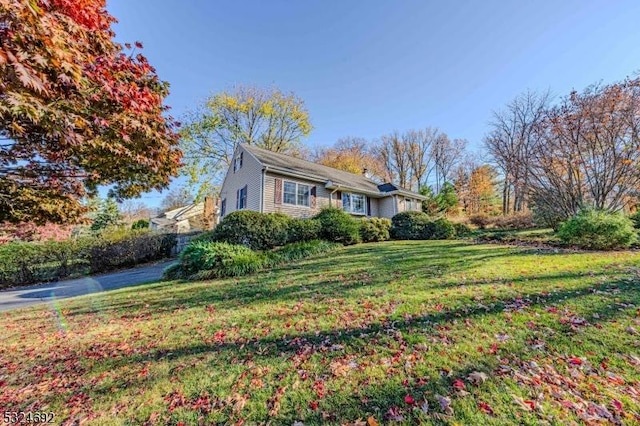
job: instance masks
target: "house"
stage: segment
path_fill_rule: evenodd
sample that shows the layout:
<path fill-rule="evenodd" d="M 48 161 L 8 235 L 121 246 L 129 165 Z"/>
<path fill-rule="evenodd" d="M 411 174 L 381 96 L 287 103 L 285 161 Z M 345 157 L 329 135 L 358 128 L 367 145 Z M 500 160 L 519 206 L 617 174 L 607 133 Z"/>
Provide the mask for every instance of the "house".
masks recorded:
<path fill-rule="evenodd" d="M 206 197 L 204 202 L 196 203 L 190 205 L 167 211 L 156 217 L 150 219 L 150 228 L 161 232 L 174 233 L 187 233 L 208 230 L 213 228 L 216 215 L 214 199 Z"/>
<path fill-rule="evenodd" d="M 412 210 L 420 211 L 424 196 L 390 183 L 378 184 L 364 175 L 355 174 L 241 143 L 235 151 L 232 163 L 226 175 L 221 189 L 220 216 L 222 217 L 234 211 L 244 209 L 266 213 L 281 212 L 293 217 L 305 218 L 315 215 L 322 207 L 335 207 L 340 208 L 354 216 L 390 218 L 400 212 Z"/>

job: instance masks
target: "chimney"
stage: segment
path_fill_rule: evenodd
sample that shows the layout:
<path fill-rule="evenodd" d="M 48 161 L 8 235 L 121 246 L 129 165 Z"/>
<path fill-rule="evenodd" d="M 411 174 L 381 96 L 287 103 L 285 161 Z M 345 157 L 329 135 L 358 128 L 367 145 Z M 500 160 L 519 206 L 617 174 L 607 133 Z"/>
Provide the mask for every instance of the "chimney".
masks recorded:
<path fill-rule="evenodd" d="M 204 199 L 204 220 L 205 230 L 209 230 L 213 229 L 214 223 L 214 202 L 212 197 L 206 196 Z"/>

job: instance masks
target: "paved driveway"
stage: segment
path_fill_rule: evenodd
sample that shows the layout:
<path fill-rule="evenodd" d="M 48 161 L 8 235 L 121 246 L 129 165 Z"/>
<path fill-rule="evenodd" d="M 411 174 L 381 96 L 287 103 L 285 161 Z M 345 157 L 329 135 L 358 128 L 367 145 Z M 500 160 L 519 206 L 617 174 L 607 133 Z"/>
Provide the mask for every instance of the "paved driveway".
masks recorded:
<path fill-rule="evenodd" d="M 164 268 L 175 261 L 166 261 L 123 271 L 56 282 L 16 288 L 0 291 L 0 311 L 4 311 L 41 303 L 56 299 L 62 299 L 87 294 L 106 291 L 140 284 L 155 281 L 161 278 Z"/>

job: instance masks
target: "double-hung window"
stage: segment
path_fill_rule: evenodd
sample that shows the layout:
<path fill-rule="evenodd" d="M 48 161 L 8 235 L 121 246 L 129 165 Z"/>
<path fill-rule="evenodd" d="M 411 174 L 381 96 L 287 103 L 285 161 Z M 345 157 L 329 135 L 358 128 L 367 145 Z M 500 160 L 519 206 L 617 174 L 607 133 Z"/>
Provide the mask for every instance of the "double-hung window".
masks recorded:
<path fill-rule="evenodd" d="M 283 203 L 286 204 L 305 206 L 310 207 L 310 189 L 309 185 L 307 185 L 289 181 L 284 181 L 283 188 Z"/>
<path fill-rule="evenodd" d="M 245 209 L 247 206 L 247 186 L 245 185 L 244 187 L 238 190 L 237 195 L 237 208 L 238 210 Z"/>
<path fill-rule="evenodd" d="M 417 211 L 418 209 L 418 204 L 417 200 L 408 198 L 405 198 L 406 210 L 409 211 Z"/>
<path fill-rule="evenodd" d="M 234 173 L 240 169 L 242 169 L 241 168 L 243 164 L 243 152 L 241 152 L 234 160 Z"/>
<path fill-rule="evenodd" d="M 343 210 L 349 213 L 362 215 L 366 215 L 366 197 L 362 194 L 358 194 L 348 193 L 342 192 L 342 204 Z"/>

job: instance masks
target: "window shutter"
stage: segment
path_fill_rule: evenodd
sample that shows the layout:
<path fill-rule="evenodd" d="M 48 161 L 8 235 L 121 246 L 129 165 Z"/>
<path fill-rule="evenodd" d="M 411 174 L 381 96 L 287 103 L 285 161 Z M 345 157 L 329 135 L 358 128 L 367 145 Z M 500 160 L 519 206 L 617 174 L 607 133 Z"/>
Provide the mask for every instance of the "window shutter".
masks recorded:
<path fill-rule="evenodd" d="M 243 208 L 246 209 L 248 204 L 248 185 L 245 185 L 244 190 L 244 203 Z"/>
<path fill-rule="evenodd" d="M 310 191 L 310 207 L 312 208 L 316 208 L 316 186 L 313 186 Z"/>
<path fill-rule="evenodd" d="M 240 190 L 237 190 L 236 193 L 236 210 L 240 209 L 239 208 L 240 196 Z"/>
<path fill-rule="evenodd" d="M 366 197 L 366 206 L 367 212 L 366 210 L 367 216 L 371 216 L 371 201 L 369 197 Z"/>
<path fill-rule="evenodd" d="M 243 152 L 241 152 L 240 155 L 240 162 L 239 167 L 240 169 L 243 165 Z"/>
<path fill-rule="evenodd" d="M 275 178 L 274 200 L 274 204 L 278 205 L 282 204 L 282 197 L 283 199 L 282 193 L 283 187 L 283 183 L 282 179 L 278 178 Z"/>
<path fill-rule="evenodd" d="M 341 191 L 337 191 L 336 194 L 336 207 L 338 208 L 342 208 L 342 193 Z"/>

